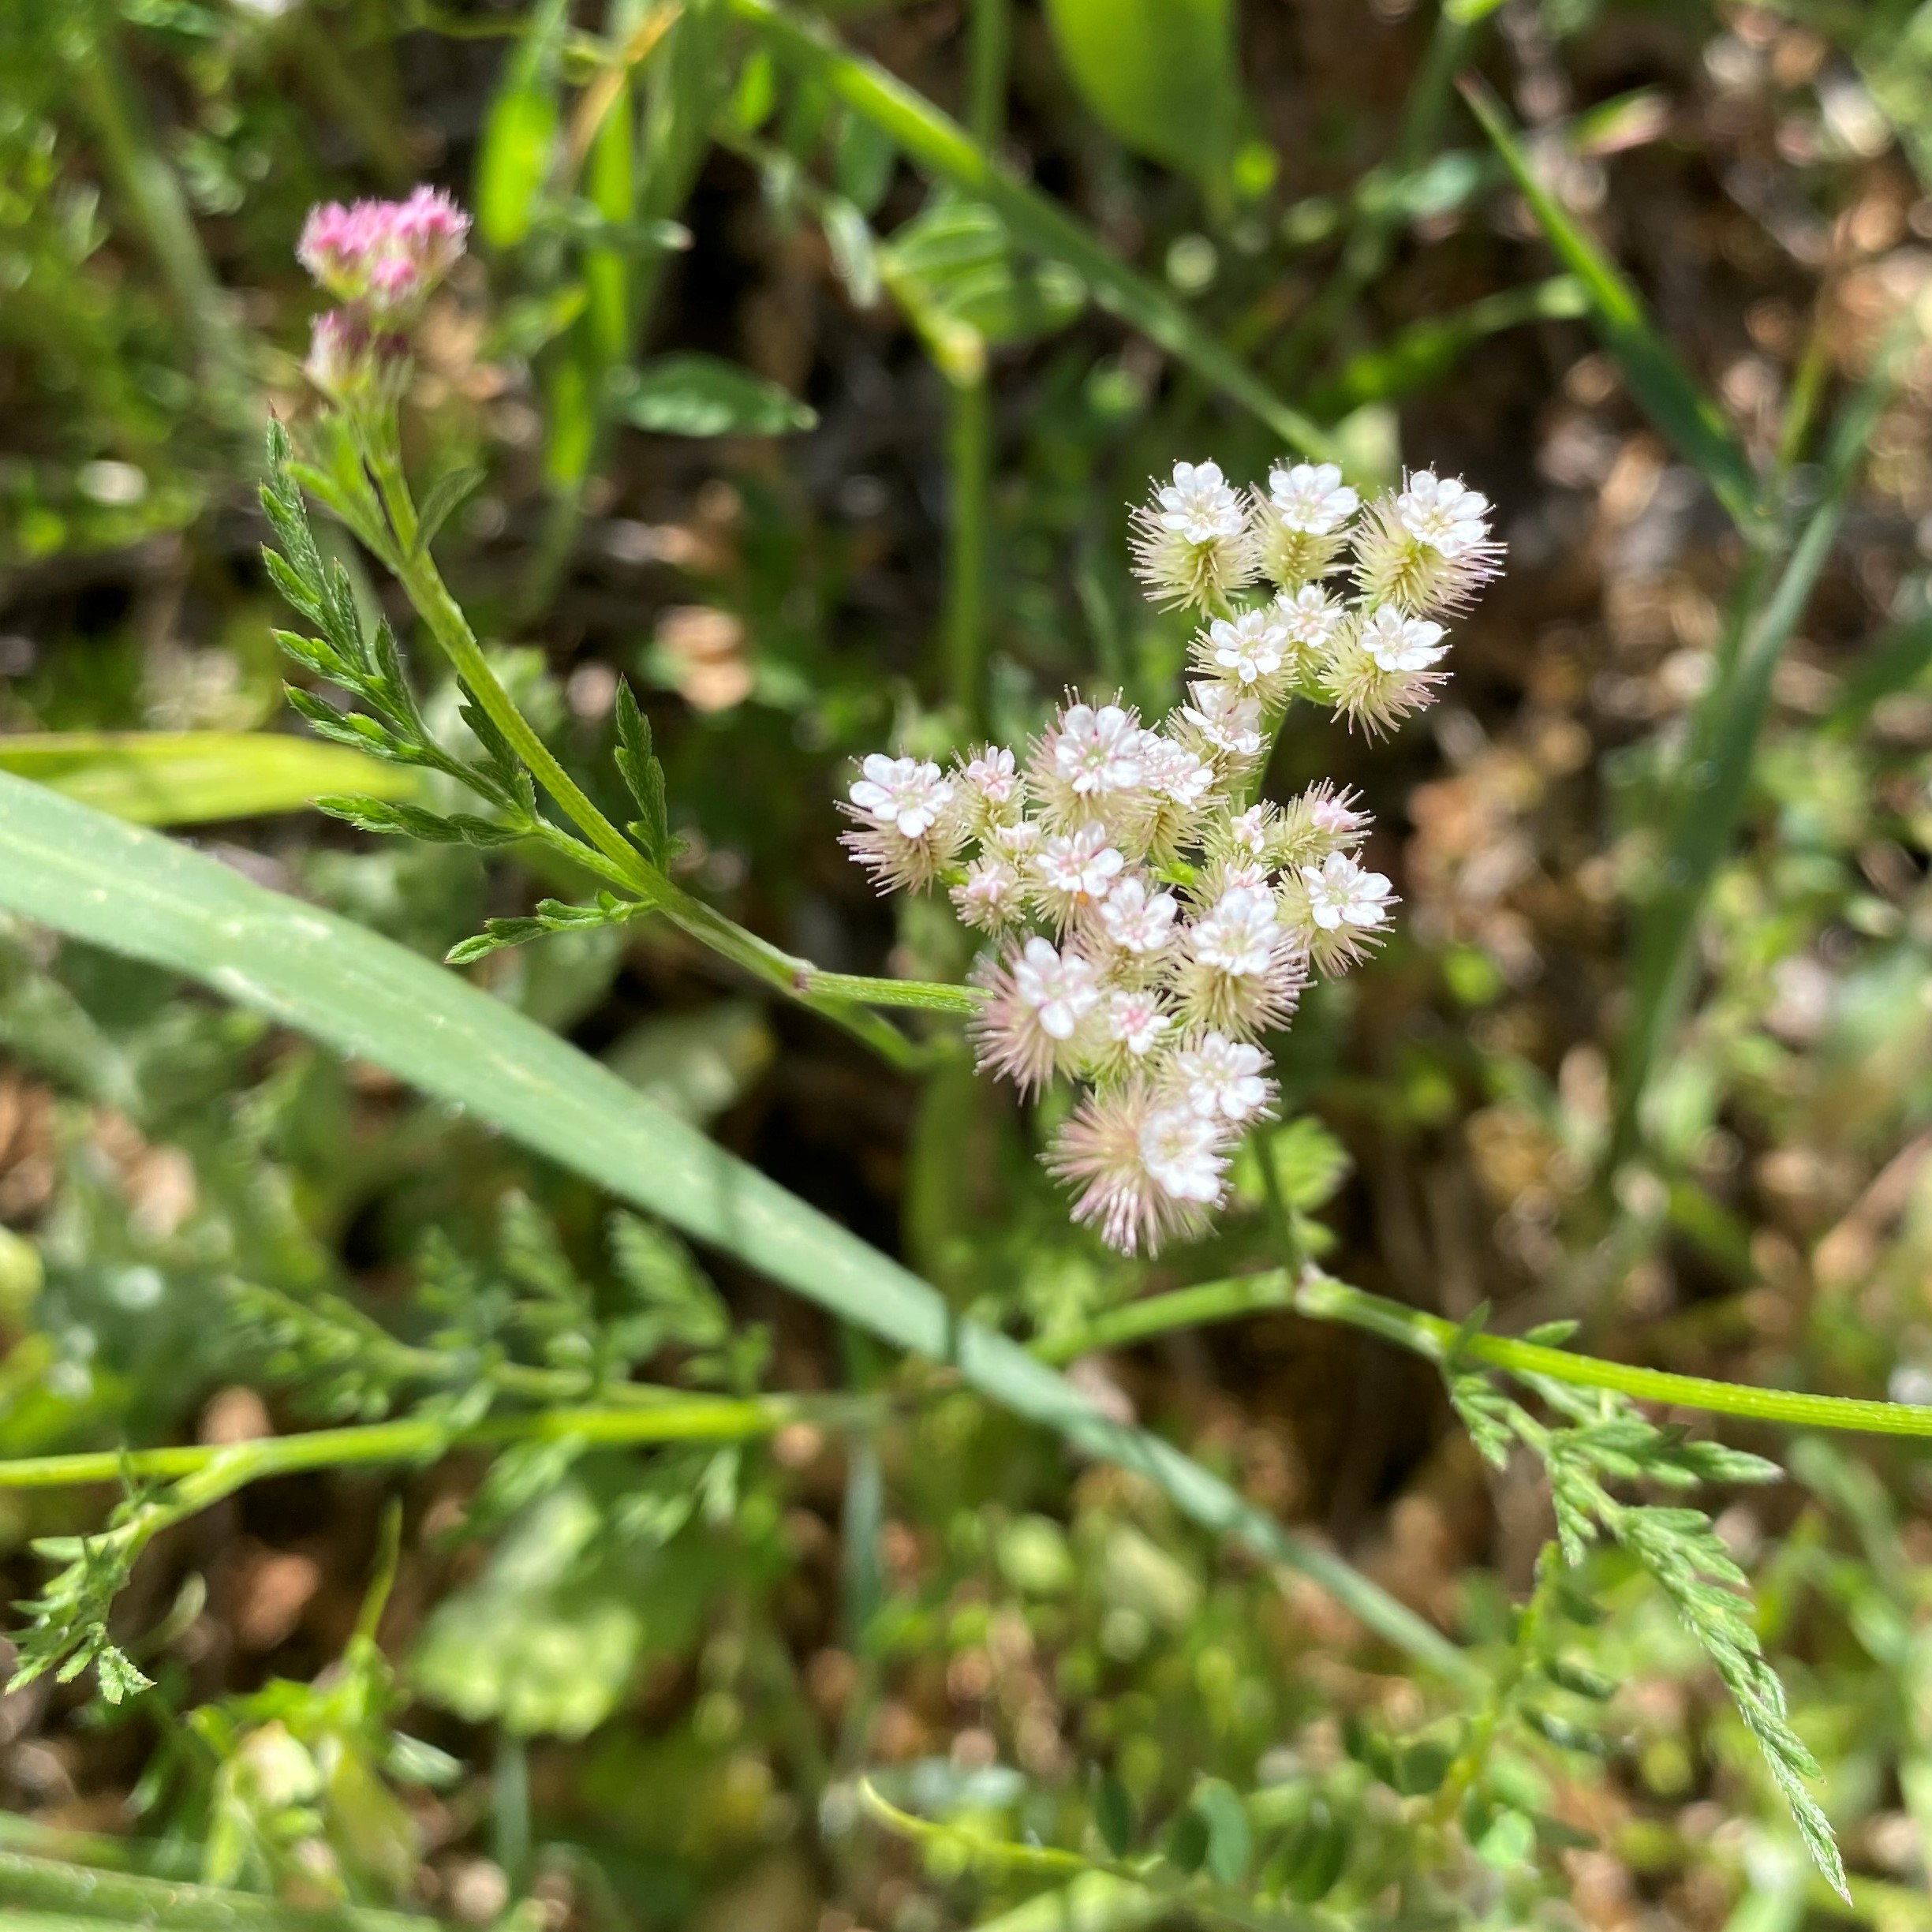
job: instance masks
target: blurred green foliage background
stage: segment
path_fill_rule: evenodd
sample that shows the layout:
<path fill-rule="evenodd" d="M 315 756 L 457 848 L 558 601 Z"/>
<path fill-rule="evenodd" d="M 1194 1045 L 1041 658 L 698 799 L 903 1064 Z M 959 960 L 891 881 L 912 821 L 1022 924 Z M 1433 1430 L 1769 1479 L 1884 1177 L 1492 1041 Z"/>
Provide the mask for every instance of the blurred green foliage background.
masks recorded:
<path fill-rule="evenodd" d="M 1486 1689 L 1432 1671 L 1335 1600 L 1191 1520 L 1132 1462 L 1076 1455 L 948 1370 L 902 1360 L 727 1254 L 696 1251 L 487 1121 L 111 950 L 0 921 L 0 1456 L 239 1443 L 387 1420 L 422 1432 L 383 1467 L 278 1474 L 209 1505 L 79 1488 L 0 1489 L 8 1594 L 28 1603 L 110 1523 L 138 1534 L 132 1574 L 70 1585 L 154 1687 L 118 1703 L 49 1673 L 0 1698 L 0 1906 L 30 1932 L 82 1924 L 697 1928 L 1932 1925 L 1932 1489 L 1911 1443 L 1725 1425 L 1786 1479 L 1706 1497 L 1853 1874 L 1848 1904 L 1807 1863 L 1744 1727 L 1696 1645 L 1626 1554 L 1563 1576 L 1534 1649 L 1515 1606 L 1551 1532 L 1544 1471 L 1519 1452 L 1497 1469 L 1473 1448 L 1434 1373 L 1371 1336 L 1251 1306 L 1135 1343 L 1104 1324 L 1147 1294 L 1277 1260 L 1271 1171 L 1302 1248 L 1338 1275 L 1418 1309 L 1513 1332 L 1564 1320 L 1600 1355 L 1736 1382 L 1932 1401 L 1932 6 L 1635 0 L 0 0 L 0 764 L 429 958 L 585 881 L 540 847 L 499 852 L 366 835 L 307 809 L 318 792 L 447 807 L 419 784 L 305 732 L 283 702 L 260 434 L 270 415 L 301 424 L 314 298 L 293 238 L 310 205 L 445 185 L 474 211 L 474 245 L 426 317 L 405 424 L 412 468 L 468 490 L 436 539 L 492 663 L 573 775 L 609 813 L 627 810 L 611 762 L 621 675 L 643 693 L 670 798 L 680 882 L 732 918 L 832 971 L 956 979 L 970 953 L 942 907 L 894 921 L 835 843 L 845 760 L 887 743 L 1024 742 L 1068 684 L 1119 689 L 1153 712 L 1179 689 L 1186 628 L 1149 611 L 1127 568 L 1127 507 L 1178 456 L 1247 481 L 1293 444 L 1367 481 L 1460 473 L 1496 504 L 1508 574 L 1459 634 L 1446 701 L 1383 743 L 1291 721 L 1277 783 L 1359 786 L 1403 902 L 1397 937 L 1278 1042 L 1285 1118 L 1252 1142 L 1216 1236 L 1154 1267 L 1125 1263 L 1071 1227 L 1034 1159 L 1049 1120 L 973 1078 L 936 1021 L 902 1072 L 657 921 L 591 926 L 491 955 L 469 977 L 1021 1343 L 1111 1414 L 1138 1420 L 1460 1644 Z M 651 1388 L 805 1399 L 719 1440 L 604 1445 L 527 1429 L 506 1447 L 475 1439 L 504 1416 Z M 406 608 L 334 526 L 317 521 L 367 615 Z M 413 657 L 432 729 L 462 734 L 454 689 Z"/>

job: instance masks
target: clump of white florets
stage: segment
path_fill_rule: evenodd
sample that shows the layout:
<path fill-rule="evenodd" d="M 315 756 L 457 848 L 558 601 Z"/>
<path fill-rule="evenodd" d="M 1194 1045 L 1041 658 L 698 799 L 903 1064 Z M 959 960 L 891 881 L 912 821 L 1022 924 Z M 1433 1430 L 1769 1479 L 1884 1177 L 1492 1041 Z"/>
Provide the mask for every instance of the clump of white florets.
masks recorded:
<path fill-rule="evenodd" d="M 1070 694 L 1045 730 L 1023 752 L 981 746 L 951 764 L 873 753 L 849 787 L 846 844 L 882 890 L 945 886 L 961 920 L 992 942 L 973 971 L 985 1000 L 971 1028 L 981 1067 L 1032 1095 L 1062 1076 L 1086 1089 L 1045 1157 L 1049 1171 L 1074 1190 L 1074 1216 L 1130 1255 L 1201 1231 L 1225 1198 L 1234 1149 L 1277 1098 L 1262 1037 L 1288 1023 L 1311 974 L 1345 972 L 1384 937 L 1396 901 L 1388 878 L 1364 865 L 1361 849 L 1373 823 L 1355 794 L 1322 779 L 1283 802 L 1255 798 L 1284 708 L 1299 696 L 1376 734 L 1433 701 L 1444 678 L 1444 624 L 1500 567 L 1485 499 L 1456 480 L 1419 472 L 1365 507 L 1334 465 L 1284 462 L 1245 496 L 1211 463 L 1179 464 L 1133 517 L 1135 567 L 1154 603 L 1201 612 L 1185 699 L 1153 727 L 1120 697 Z"/>

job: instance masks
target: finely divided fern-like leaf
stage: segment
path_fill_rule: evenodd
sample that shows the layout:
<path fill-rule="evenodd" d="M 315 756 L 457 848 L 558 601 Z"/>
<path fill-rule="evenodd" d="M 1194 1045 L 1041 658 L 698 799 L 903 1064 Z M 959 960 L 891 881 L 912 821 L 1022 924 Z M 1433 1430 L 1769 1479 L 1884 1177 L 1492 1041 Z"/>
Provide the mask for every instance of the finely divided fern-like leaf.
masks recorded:
<path fill-rule="evenodd" d="M 1464 1362 L 1454 1346 L 1444 1352 L 1444 1372 L 1452 1403 L 1485 1459 L 1501 1467 L 1518 1441 L 1535 1451 L 1547 1468 L 1561 1554 L 1573 1568 L 1606 1532 L 1632 1555 L 1665 1593 L 1710 1661 L 1758 1745 L 1811 1857 L 1840 1896 L 1848 1899 L 1843 1864 L 1825 1814 L 1805 1781 L 1822 1775 L 1816 1759 L 1789 1725 L 1783 1688 L 1765 1655 L 1751 1614 L 1748 1580 L 1702 1511 L 1683 1505 L 1624 1504 L 1609 1494 L 1606 1483 L 1646 1481 L 1681 1491 L 1706 1482 L 1758 1483 L 1777 1480 L 1783 1471 L 1766 1459 L 1717 1444 L 1690 1440 L 1681 1429 L 1655 1424 L 1620 1395 L 1576 1388 L 1542 1376 L 1524 1378 L 1568 1426 L 1546 1426 Z"/>

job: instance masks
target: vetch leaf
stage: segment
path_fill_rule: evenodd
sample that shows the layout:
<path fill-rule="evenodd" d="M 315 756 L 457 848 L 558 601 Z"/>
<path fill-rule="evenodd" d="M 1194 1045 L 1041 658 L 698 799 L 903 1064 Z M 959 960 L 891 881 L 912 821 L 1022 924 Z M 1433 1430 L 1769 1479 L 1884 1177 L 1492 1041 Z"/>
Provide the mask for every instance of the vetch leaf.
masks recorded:
<path fill-rule="evenodd" d="M 1205 188 L 1217 187 L 1224 180 L 1246 115 L 1236 70 L 1235 9 L 1231 0 L 1048 0 L 1046 11 L 1056 46 L 1078 93 L 1102 125 L 1130 148 L 1191 177 Z"/>
<path fill-rule="evenodd" d="M 693 436 L 731 435 L 775 435 L 809 429 L 817 423 L 816 413 L 776 384 L 719 358 L 697 352 L 662 357 L 636 371 L 623 372 L 615 386 L 617 412 L 635 427 L 658 433 Z"/>
<path fill-rule="evenodd" d="M 1246 1811 L 1237 1792 L 1223 1780 L 1205 1780 L 1194 1792 L 1191 1804 L 1208 1825 L 1205 1863 L 1211 1875 L 1224 1885 L 1238 1885 L 1245 1878 L 1252 1850 L 1252 1838 Z"/>
<path fill-rule="evenodd" d="M 1086 1454 L 1130 1465 L 1198 1524 L 1317 1581 L 1385 1640 L 1473 1691 L 1487 1681 L 1453 1643 L 1340 1560 L 1291 1534 L 1206 1469 L 1156 1434 L 1110 1420 L 1072 1385 L 1010 1339 L 962 1319 L 930 1285 L 645 1098 L 562 1039 L 419 955 L 326 911 L 259 886 L 216 859 L 105 817 L 13 776 L 0 774 L 0 906 L 107 949 L 196 978 L 225 996 L 497 1125 L 516 1140 L 897 1347 L 951 1364 L 968 1386 Z"/>
<path fill-rule="evenodd" d="M 1110 1773 L 1099 1781 L 1093 1802 L 1095 1825 L 1109 1852 L 1117 1859 L 1124 1857 L 1133 1846 L 1135 1832 L 1135 1814 L 1131 1799 L 1119 1778 Z"/>

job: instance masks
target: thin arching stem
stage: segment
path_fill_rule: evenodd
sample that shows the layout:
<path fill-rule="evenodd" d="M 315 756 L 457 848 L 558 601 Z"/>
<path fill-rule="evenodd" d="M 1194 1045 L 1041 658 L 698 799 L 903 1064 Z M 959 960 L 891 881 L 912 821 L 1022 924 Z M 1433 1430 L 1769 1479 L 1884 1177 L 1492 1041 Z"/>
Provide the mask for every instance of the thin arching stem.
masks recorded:
<path fill-rule="evenodd" d="M 1056 1363 L 1101 1349 L 1128 1345 L 1163 1333 L 1277 1309 L 1357 1327 L 1441 1364 L 1455 1357 L 1512 1373 L 1610 1390 L 1637 1399 L 1788 1426 L 1932 1438 L 1932 1407 L 1767 1388 L 1616 1362 L 1542 1344 L 1481 1332 L 1465 1336 L 1454 1322 L 1361 1290 L 1308 1267 L 1298 1276 L 1284 1268 L 1204 1284 L 1126 1304 L 1039 1345 L 1034 1352 Z"/>
<path fill-rule="evenodd" d="M 393 564 L 409 600 L 479 706 L 544 788 L 579 829 L 602 875 L 757 978 L 844 1027 L 895 1065 L 909 1069 L 923 1063 L 922 1048 L 867 1007 L 888 1004 L 964 1016 L 978 1011 L 981 996 L 970 988 L 824 973 L 815 965 L 764 940 L 683 890 L 650 862 L 577 784 L 522 714 L 495 671 L 426 547 L 420 544 L 417 512 L 391 434 L 379 425 L 367 445 L 370 466 L 398 540 Z"/>

